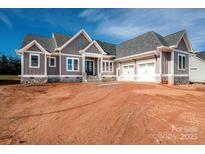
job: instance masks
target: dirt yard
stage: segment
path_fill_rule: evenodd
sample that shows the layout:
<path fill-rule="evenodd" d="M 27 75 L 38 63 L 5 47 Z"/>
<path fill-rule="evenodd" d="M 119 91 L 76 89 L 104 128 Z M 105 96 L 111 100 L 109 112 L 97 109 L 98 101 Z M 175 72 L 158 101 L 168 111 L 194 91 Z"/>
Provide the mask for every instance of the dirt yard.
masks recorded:
<path fill-rule="evenodd" d="M 173 86 L 154 84 L 132 83 L 115 82 L 113 83 L 101 83 L 95 84 L 69 83 L 47 84 L 43 86 L 39 86 L 23 87 L 18 85 L 0 86 L 0 144 L 205 144 L 205 85 L 195 85 Z"/>

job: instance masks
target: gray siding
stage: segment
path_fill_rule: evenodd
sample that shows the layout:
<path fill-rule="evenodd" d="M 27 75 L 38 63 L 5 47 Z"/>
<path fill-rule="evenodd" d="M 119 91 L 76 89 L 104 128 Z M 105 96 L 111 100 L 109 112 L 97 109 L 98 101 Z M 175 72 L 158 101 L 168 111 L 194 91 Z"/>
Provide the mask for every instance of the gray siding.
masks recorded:
<path fill-rule="evenodd" d="M 25 51 L 24 56 L 24 75 L 44 75 L 45 67 L 45 54 L 39 54 L 40 56 L 40 68 L 29 68 L 29 59 L 30 61 L 29 56 L 30 53 L 26 53 Z"/>
<path fill-rule="evenodd" d="M 66 71 L 66 57 L 71 57 L 73 56 L 69 56 L 61 55 L 61 75 L 82 75 L 82 58 L 80 57 L 73 57 L 75 58 L 79 58 L 79 71 L 68 71 L 70 72 Z"/>
<path fill-rule="evenodd" d="M 27 51 L 31 51 L 42 52 L 36 45 L 31 46 L 28 50 L 27 48 Z"/>
<path fill-rule="evenodd" d="M 188 54 L 184 54 L 176 51 L 174 51 L 174 74 L 188 74 L 189 72 L 189 59 Z M 178 70 L 178 54 L 182 54 L 185 55 L 185 70 Z"/>
<path fill-rule="evenodd" d="M 185 51 L 189 51 L 188 50 L 185 43 L 183 37 L 178 45 L 177 49 Z"/>
<path fill-rule="evenodd" d="M 83 34 L 81 34 L 77 37 L 70 43 L 64 48 L 63 48 L 61 52 L 63 53 L 72 54 L 79 55 L 79 52 L 78 51 L 83 49 L 90 43 L 87 39 Z"/>
<path fill-rule="evenodd" d="M 168 53 L 162 52 L 162 74 L 170 74 L 171 72 L 171 53 Z"/>
<path fill-rule="evenodd" d="M 101 53 L 97 47 L 93 44 L 86 50 L 86 52 L 91 53 L 96 53 L 101 54 Z"/>
<path fill-rule="evenodd" d="M 50 75 L 59 75 L 59 56 L 56 56 L 56 67 L 49 67 L 49 57 L 47 57 L 47 74 Z"/>

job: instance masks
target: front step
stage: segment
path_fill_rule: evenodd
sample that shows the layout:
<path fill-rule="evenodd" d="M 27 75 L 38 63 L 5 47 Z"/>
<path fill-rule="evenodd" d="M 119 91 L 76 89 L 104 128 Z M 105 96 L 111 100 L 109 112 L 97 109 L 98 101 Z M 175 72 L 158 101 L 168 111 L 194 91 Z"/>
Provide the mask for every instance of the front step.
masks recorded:
<path fill-rule="evenodd" d="M 98 76 L 88 75 L 87 78 L 87 82 L 96 82 L 100 81 L 99 77 Z"/>

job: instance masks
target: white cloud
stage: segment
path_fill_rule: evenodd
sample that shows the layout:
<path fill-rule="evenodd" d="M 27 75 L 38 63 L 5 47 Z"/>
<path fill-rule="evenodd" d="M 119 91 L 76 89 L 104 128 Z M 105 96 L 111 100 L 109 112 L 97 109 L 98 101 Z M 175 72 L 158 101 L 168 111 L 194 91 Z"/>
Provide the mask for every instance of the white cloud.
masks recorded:
<path fill-rule="evenodd" d="M 6 17 L 6 14 L 0 12 L 0 21 L 4 23 L 10 30 L 13 30 L 13 25 L 11 21 L 8 17 L 7 15 Z"/>
<path fill-rule="evenodd" d="M 80 11 L 79 17 L 84 18 L 85 18 L 86 21 L 91 22 L 96 22 L 102 20 L 106 18 L 105 14 L 102 12 L 100 11 L 104 9 L 87 9 L 83 10 L 81 13 Z"/>
<path fill-rule="evenodd" d="M 114 38 L 120 41 L 124 40 L 129 39 L 136 36 L 151 30 L 155 31 L 163 35 L 165 35 L 176 32 L 181 30 L 186 29 L 190 35 L 192 43 L 195 48 L 202 46 L 203 41 L 205 44 L 205 31 L 204 26 L 205 22 L 202 23 L 202 21 L 205 21 L 205 9 L 106 9 L 102 10 L 94 9 L 88 9 L 81 12 L 80 16 L 85 18 L 86 22 L 93 22 L 92 18 L 96 16 L 99 20 L 95 20 L 96 24 L 97 24 L 95 33 Z"/>

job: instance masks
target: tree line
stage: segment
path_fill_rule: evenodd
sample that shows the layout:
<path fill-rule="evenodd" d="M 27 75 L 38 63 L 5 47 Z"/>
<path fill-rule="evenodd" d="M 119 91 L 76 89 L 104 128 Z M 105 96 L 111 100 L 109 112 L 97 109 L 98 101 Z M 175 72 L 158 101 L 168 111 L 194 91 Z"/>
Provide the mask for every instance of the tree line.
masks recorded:
<path fill-rule="evenodd" d="M 0 54 L 0 75 L 19 75 L 21 71 L 21 66 L 20 59 L 16 57 L 9 56 L 3 55 L 5 54 Z"/>

